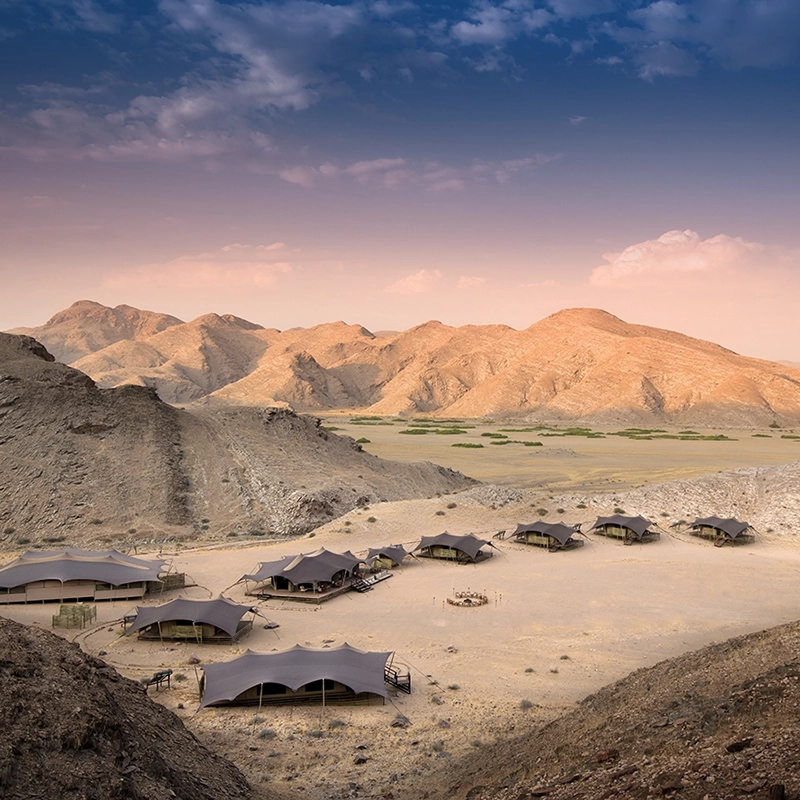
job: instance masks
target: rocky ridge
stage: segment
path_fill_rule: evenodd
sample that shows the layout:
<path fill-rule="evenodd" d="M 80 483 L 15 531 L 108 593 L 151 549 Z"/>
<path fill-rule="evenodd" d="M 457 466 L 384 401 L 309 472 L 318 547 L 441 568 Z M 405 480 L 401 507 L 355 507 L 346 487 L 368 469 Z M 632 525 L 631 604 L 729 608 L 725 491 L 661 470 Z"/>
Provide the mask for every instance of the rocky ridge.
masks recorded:
<path fill-rule="evenodd" d="M 0 793 L 7 800 L 29 800 L 38 796 L 65 800 L 165 800 L 170 797 L 185 800 L 243 800 L 253 795 L 243 775 L 230 763 L 202 745 L 173 713 L 151 701 L 142 685 L 125 678 L 101 660 L 84 653 L 76 645 L 46 631 L 0 618 L 0 674 L 4 701 L 0 706 Z"/>
<path fill-rule="evenodd" d="M 28 337 L 0 334 L 0 542 L 6 550 L 28 544 L 60 542 L 122 546 L 242 536 L 296 535 L 360 506 L 382 500 L 398 500 L 463 489 L 476 483 L 458 473 L 426 462 L 389 463 L 363 451 L 359 443 L 323 430 L 318 420 L 278 408 L 201 408 L 192 414 L 161 402 L 152 388 L 135 386 L 101 390 L 85 374 L 55 361 L 39 343 Z"/>

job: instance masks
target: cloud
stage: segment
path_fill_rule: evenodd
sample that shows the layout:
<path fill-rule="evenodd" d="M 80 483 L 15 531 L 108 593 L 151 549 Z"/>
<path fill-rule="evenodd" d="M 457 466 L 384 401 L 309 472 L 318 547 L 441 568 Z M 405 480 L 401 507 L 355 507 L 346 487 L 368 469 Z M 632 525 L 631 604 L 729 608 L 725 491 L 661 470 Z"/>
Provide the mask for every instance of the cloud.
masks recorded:
<path fill-rule="evenodd" d="M 168 262 L 149 264 L 107 276 L 103 284 L 108 288 L 121 289 L 162 288 L 189 290 L 213 289 L 218 290 L 262 288 L 272 285 L 280 276 L 292 272 L 295 267 L 284 243 L 277 242 L 269 245 L 247 245 L 235 243 L 211 252 L 180 256 Z"/>
<path fill-rule="evenodd" d="M 586 116 L 576 115 L 569 118 L 570 125 L 577 126 L 590 119 Z"/>
<path fill-rule="evenodd" d="M 422 269 L 417 272 L 409 275 L 384 288 L 384 292 L 399 294 L 415 294 L 426 293 L 434 289 L 442 277 L 442 273 L 438 270 L 432 270 Z"/>
<path fill-rule="evenodd" d="M 485 278 L 476 276 L 461 276 L 458 281 L 457 286 L 458 289 L 471 289 L 481 287 L 485 282 Z"/>
<path fill-rule="evenodd" d="M 595 268 L 590 275 L 590 283 L 595 286 L 610 287 L 657 286 L 668 284 L 677 278 L 723 273 L 750 265 L 767 250 L 765 246 L 736 237 L 720 234 L 702 241 L 699 234 L 691 230 L 672 230 L 655 239 L 634 244 L 617 253 L 607 253 L 602 256 L 609 263 Z"/>

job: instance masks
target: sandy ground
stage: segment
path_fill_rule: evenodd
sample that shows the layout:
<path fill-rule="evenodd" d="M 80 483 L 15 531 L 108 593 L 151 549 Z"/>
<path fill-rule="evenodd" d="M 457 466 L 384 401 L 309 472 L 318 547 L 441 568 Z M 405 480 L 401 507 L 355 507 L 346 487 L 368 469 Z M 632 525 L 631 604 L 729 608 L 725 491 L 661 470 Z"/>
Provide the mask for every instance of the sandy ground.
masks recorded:
<path fill-rule="evenodd" d="M 492 559 L 467 567 L 429 560 L 410 561 L 367 595 L 349 593 L 316 607 L 283 601 L 259 602 L 260 613 L 281 626 L 268 631 L 261 620 L 239 647 L 141 642 L 121 635 L 120 618 L 134 609 L 131 603 L 98 603 L 98 625 L 79 633 L 62 632 L 135 679 L 167 666 L 185 677 L 157 695 L 164 704 L 178 712 L 201 739 L 235 760 L 264 797 L 425 796 L 438 796 L 436 787 L 447 781 L 449 763 L 476 747 L 558 713 L 592 691 L 638 668 L 718 640 L 800 617 L 800 547 L 777 541 L 724 549 L 680 535 L 669 535 L 652 544 L 630 546 L 596 536 L 581 548 L 560 554 L 501 540 Z M 206 709 L 198 712 L 197 669 L 188 663 L 194 653 L 204 662 L 226 660 L 248 648 L 264 652 L 300 643 L 319 647 L 346 642 L 366 650 L 390 650 L 411 670 L 414 693 L 396 696 L 386 706 L 314 709 Z M 356 512 L 301 540 L 237 548 L 197 550 L 174 554 L 174 564 L 197 584 L 185 593 L 200 599 L 220 594 L 249 603 L 237 579 L 261 561 L 318 548 L 359 551 L 385 543 L 415 543 L 421 535 L 441 532 L 489 534 L 535 518 L 529 506 L 488 507 L 454 497 L 386 504 Z M 4 616 L 48 627 L 56 606 L 3 607 Z M 489 605 L 469 610 L 446 605 L 445 598 L 468 588 L 486 593 Z M 390 727 L 398 713 L 410 719 L 408 729 Z M 365 764 L 353 764 L 355 755 L 367 756 Z M 148 599 L 156 604 L 170 597 Z M 523 699 L 534 707 L 521 709 Z"/>

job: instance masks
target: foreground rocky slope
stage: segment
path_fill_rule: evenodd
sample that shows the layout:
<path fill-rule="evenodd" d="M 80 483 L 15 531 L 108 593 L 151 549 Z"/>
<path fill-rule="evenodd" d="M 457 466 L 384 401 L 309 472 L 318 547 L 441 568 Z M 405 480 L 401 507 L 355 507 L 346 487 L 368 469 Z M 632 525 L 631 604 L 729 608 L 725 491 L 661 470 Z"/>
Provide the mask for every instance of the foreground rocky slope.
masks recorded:
<path fill-rule="evenodd" d="M 208 314 L 187 323 L 145 311 L 133 326 L 134 309 L 123 306 L 111 309 L 82 300 L 37 329 L 25 329 L 105 387 L 130 383 L 154 387 L 167 402 L 185 403 L 207 397 L 227 403 L 262 404 L 288 403 L 297 410 L 363 409 L 381 415 L 425 413 L 464 416 L 536 416 L 549 419 L 578 419 L 612 423 L 656 421 L 705 426 L 733 427 L 800 422 L 800 369 L 741 356 L 722 347 L 670 331 L 630 324 L 596 308 L 563 310 L 520 331 L 501 325 L 450 327 L 434 321 L 401 332 L 377 336 L 360 326 L 334 323 L 279 332 L 227 315 Z"/>
<path fill-rule="evenodd" d="M 245 778 L 232 764 L 201 745 L 174 714 L 149 699 L 141 685 L 120 676 L 113 668 L 49 632 L 0 619 L 0 674 L 3 702 L 0 706 L 0 795 L 9 800 L 49 797 L 61 800 L 106 800 L 119 799 L 154 800 L 171 797 L 186 800 L 243 800 L 252 796 Z"/>
<path fill-rule="evenodd" d="M 39 542 L 97 543 L 122 545 L 178 539 L 302 533 L 349 510 L 379 500 L 405 499 L 461 489 L 475 482 L 457 473 L 426 462 L 409 464 L 386 462 L 365 452 L 352 440 L 326 432 L 316 419 L 300 417 L 287 410 L 249 408 L 200 410 L 196 415 L 164 404 L 151 388 L 131 386 L 101 391 L 86 375 L 57 362 L 32 338 L 0 334 L 0 541 L 6 548 Z"/>
<path fill-rule="evenodd" d="M 737 638 L 642 669 L 586 698 L 575 711 L 541 728 L 529 731 L 455 767 L 449 795 L 481 800 L 505 800 L 540 797 L 552 800 L 671 796 L 695 800 L 726 800 L 730 798 L 800 798 L 800 622 Z"/>

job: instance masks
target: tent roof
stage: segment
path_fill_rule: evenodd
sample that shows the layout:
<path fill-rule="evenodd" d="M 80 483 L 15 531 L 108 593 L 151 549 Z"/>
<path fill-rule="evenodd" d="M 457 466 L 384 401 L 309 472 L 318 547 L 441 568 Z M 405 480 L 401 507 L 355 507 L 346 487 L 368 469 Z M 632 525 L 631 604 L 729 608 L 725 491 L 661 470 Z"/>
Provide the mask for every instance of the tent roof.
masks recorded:
<path fill-rule="evenodd" d="M 519 524 L 511 536 L 516 536 L 523 533 L 532 532 L 548 535 L 556 539 L 563 546 L 576 532 L 574 528 L 561 523 L 547 523 L 540 520 L 529 524 Z"/>
<path fill-rule="evenodd" d="M 165 604 L 153 607 L 145 606 L 137 607 L 137 615 L 127 632 L 131 633 L 154 624 L 167 621 L 188 620 L 194 623 L 205 623 L 210 624 L 226 632 L 232 637 L 236 634 L 240 620 L 248 612 L 254 610 L 249 606 L 237 604 L 223 597 L 210 600 L 196 600 L 185 598 L 179 598 Z"/>
<path fill-rule="evenodd" d="M 313 680 L 330 679 L 342 683 L 357 693 L 366 692 L 388 697 L 384 681 L 384 669 L 391 652 L 364 652 L 345 643 L 337 647 L 319 650 L 297 645 L 287 651 L 272 653 L 257 653 L 249 650 L 241 656 L 230 661 L 204 665 L 205 687 L 200 707 L 233 700 L 248 689 L 263 683 L 278 683 L 294 691 Z"/>
<path fill-rule="evenodd" d="M 722 531 L 734 539 L 750 527 L 749 523 L 740 521 L 734 518 L 721 518 L 714 516 L 706 518 L 696 518 L 691 527 L 696 528 L 703 526 L 706 527 L 711 527 Z"/>
<path fill-rule="evenodd" d="M 590 530 L 593 530 L 608 525 L 614 525 L 626 528 L 630 530 L 640 539 L 654 523 L 641 516 L 632 517 L 615 514 L 607 517 L 598 517 L 597 520 Z"/>
<path fill-rule="evenodd" d="M 403 559 L 409 554 L 402 545 L 389 545 L 383 547 L 373 548 L 369 548 L 367 556 L 368 560 L 383 556 L 389 559 L 398 566 L 402 563 Z"/>
<path fill-rule="evenodd" d="M 74 548 L 65 548 L 57 551 L 28 551 L 0 570 L 0 588 L 11 588 L 37 581 L 52 580 L 63 582 L 74 580 L 94 580 L 116 586 L 143 581 L 158 581 L 166 560 L 161 558 L 151 561 L 123 554 L 115 550 L 103 551 L 93 551 Z"/>
<path fill-rule="evenodd" d="M 362 560 L 355 556 L 349 551 L 340 554 L 329 551 L 323 547 L 312 553 L 286 557 L 277 561 L 267 562 L 262 562 L 255 573 L 242 576 L 241 580 L 247 579 L 259 582 L 264 581 L 276 576 L 285 578 L 294 584 L 309 583 L 317 583 L 321 581 L 329 581 L 338 572 L 343 570 L 352 571 Z"/>
<path fill-rule="evenodd" d="M 476 560 L 478 554 L 482 547 L 489 542 L 477 538 L 472 534 L 460 536 L 454 535 L 445 532 L 435 536 L 423 536 L 419 544 L 415 549 L 416 551 L 433 546 L 439 546 L 448 547 L 462 551 L 472 560 Z"/>

